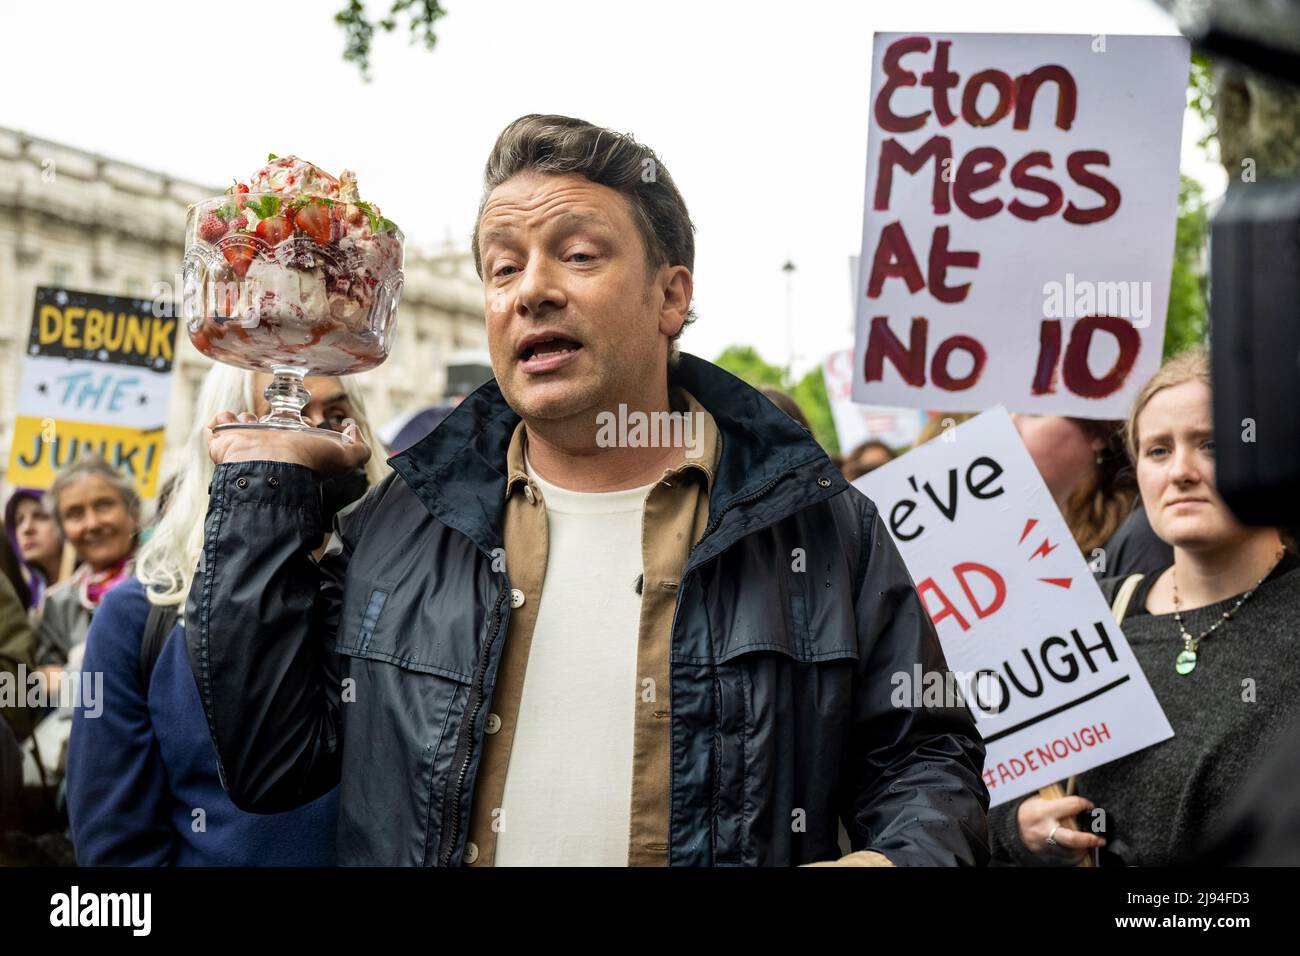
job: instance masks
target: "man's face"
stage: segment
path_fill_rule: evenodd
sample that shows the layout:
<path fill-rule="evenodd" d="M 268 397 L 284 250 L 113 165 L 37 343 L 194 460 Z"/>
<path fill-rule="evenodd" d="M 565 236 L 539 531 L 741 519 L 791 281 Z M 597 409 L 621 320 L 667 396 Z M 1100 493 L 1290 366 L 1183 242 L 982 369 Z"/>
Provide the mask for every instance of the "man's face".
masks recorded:
<path fill-rule="evenodd" d="M 680 330 L 690 298 L 690 273 L 683 267 L 664 267 L 648 275 L 645 247 L 627 200 L 616 191 L 577 175 L 544 175 L 529 171 L 516 175 L 493 190 L 481 214 L 479 240 L 484 276 L 485 311 L 493 372 L 509 405 L 526 420 L 564 420 L 591 416 L 593 430 L 597 412 L 614 409 L 621 400 L 634 407 L 652 401 L 664 388 L 669 337 Z"/>

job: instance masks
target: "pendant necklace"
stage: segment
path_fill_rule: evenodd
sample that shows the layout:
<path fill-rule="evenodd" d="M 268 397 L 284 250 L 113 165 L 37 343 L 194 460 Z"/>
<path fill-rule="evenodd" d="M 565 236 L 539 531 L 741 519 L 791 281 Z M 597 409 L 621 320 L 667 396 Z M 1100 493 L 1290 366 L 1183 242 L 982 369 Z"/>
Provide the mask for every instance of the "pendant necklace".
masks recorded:
<path fill-rule="evenodd" d="M 1172 583 L 1173 587 L 1174 618 L 1184 644 L 1184 649 L 1176 656 L 1175 667 L 1177 673 L 1184 676 L 1190 674 L 1197 665 L 1199 644 L 1232 618 L 1235 614 L 1274 570 L 1285 554 L 1283 549 L 1278 554 L 1274 564 L 1256 584 L 1240 596 L 1230 610 L 1223 612 L 1219 620 L 1198 636 L 1191 635 L 1184 626 L 1181 616 L 1181 603 L 1179 598 L 1175 565 L 1173 569 Z"/>

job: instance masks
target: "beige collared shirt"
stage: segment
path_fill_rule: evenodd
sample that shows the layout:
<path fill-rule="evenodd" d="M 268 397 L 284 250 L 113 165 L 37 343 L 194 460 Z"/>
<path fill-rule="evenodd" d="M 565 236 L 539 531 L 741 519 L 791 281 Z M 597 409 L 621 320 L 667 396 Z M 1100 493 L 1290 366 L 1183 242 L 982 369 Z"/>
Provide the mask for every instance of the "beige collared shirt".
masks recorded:
<path fill-rule="evenodd" d="M 628 855 L 628 865 L 663 866 L 667 864 L 670 788 L 670 673 L 671 629 L 680 579 L 689 553 L 707 526 L 710 491 L 722 448 L 714 420 L 687 391 L 673 389 L 673 408 L 694 415 L 700 426 L 700 454 L 665 472 L 646 497 L 642 520 L 643 575 L 637 653 L 637 675 Z M 520 708 L 520 703 L 549 551 L 545 505 L 538 487 L 527 475 L 524 462 L 526 430 L 522 421 L 516 428 L 508 450 L 506 498 L 503 529 L 507 570 L 513 591 L 512 612 L 489 713 L 483 754 L 475 789 L 465 864 L 481 866 L 493 864 L 502 797 Z"/>

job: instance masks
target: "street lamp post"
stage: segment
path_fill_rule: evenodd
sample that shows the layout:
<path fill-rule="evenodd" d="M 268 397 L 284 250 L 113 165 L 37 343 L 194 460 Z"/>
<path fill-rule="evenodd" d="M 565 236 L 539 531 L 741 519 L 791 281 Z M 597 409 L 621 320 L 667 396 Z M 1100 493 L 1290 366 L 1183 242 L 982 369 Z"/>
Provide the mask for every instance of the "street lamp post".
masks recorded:
<path fill-rule="evenodd" d="M 786 313 L 787 335 L 787 371 L 786 376 L 788 384 L 793 384 L 794 347 L 793 342 L 792 291 L 792 277 L 796 267 L 792 260 L 787 260 L 781 268 L 786 278 Z"/>

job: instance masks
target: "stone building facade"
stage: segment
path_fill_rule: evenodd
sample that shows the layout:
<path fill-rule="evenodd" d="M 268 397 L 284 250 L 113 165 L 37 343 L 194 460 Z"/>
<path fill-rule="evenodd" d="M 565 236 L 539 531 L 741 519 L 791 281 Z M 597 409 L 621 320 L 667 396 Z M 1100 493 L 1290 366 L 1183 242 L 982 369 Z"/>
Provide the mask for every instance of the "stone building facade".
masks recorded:
<path fill-rule="evenodd" d="M 37 286 L 52 286 L 153 300 L 179 289 L 187 205 L 220 193 L 224 188 L 193 183 L 0 127 L 0 475 L 7 468 L 16 410 L 15 404 Z M 467 354 L 487 356 L 481 288 L 469 248 L 422 252 L 406 236 L 405 281 L 393 351 L 385 365 L 359 376 L 375 429 L 401 413 L 441 402 L 449 359 Z M 192 409 L 210 360 L 196 351 L 182 328 L 174 364 L 172 393 L 165 440 L 172 457 L 192 428 Z"/>

